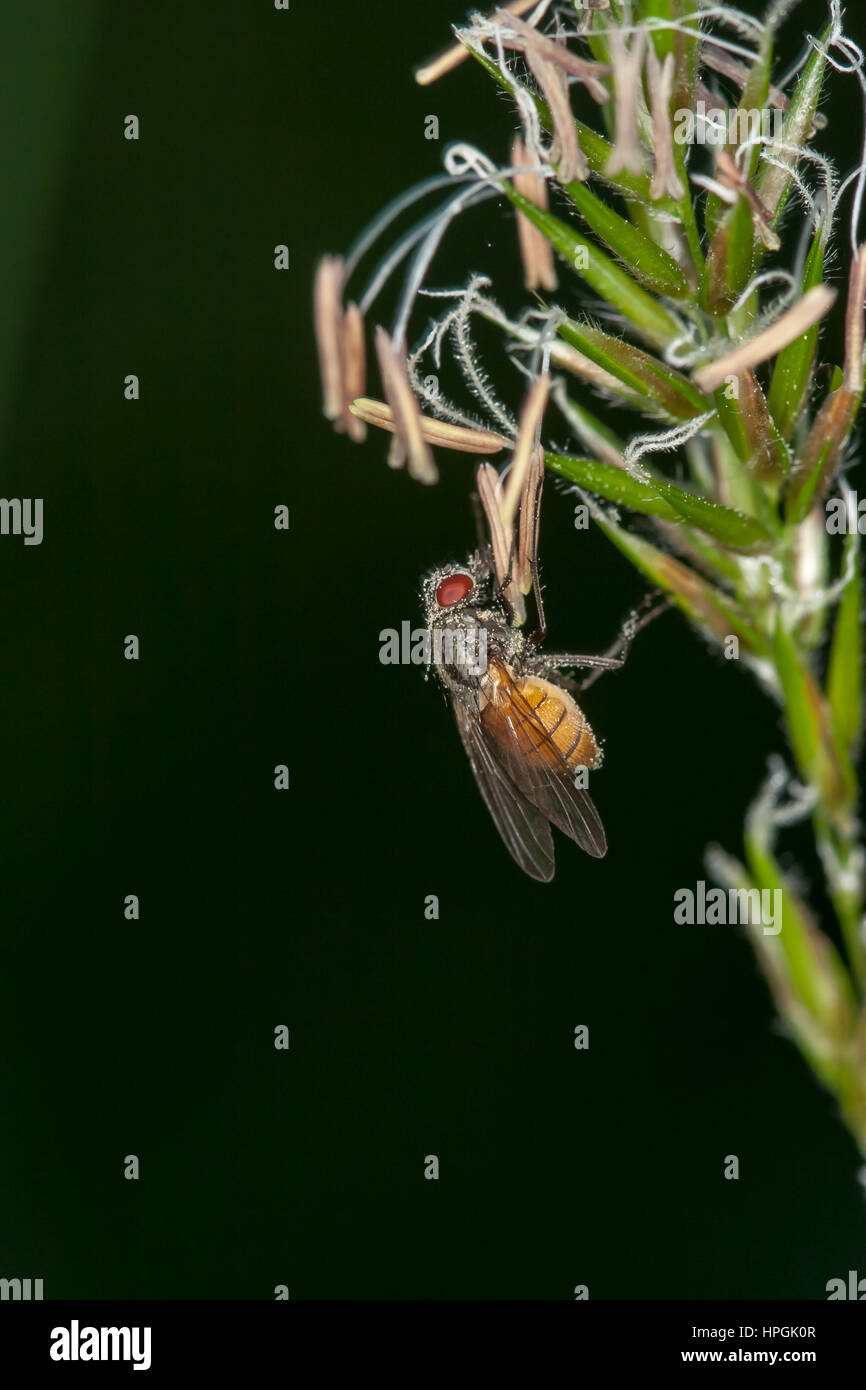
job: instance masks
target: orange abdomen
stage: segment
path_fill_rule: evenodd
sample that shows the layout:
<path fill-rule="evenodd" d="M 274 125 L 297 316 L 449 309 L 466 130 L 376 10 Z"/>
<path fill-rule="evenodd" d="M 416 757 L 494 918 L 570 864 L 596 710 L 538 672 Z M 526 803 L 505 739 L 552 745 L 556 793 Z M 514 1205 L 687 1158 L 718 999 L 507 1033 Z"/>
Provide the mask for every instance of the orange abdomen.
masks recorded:
<path fill-rule="evenodd" d="M 583 767 L 594 768 L 600 760 L 597 742 L 587 720 L 570 694 L 552 683 L 534 675 L 515 682 L 524 698 L 534 711 L 536 718 L 568 765 L 573 768 Z"/>

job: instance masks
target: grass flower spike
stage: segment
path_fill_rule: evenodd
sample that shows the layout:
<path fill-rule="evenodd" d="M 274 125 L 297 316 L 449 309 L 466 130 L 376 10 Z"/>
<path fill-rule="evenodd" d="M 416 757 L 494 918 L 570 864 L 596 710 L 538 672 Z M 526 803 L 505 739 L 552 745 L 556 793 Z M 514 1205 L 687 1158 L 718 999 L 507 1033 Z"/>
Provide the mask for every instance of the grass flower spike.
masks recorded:
<path fill-rule="evenodd" d="M 526 556 L 538 539 L 529 535 L 545 468 L 575 491 L 611 545 L 610 566 L 628 563 L 665 595 L 701 637 L 751 675 L 777 709 L 784 738 L 752 772 L 755 800 L 744 808 L 740 850 L 712 849 L 706 862 L 721 889 L 782 895 L 781 927 L 775 935 L 752 925 L 749 934 L 784 1028 L 829 1092 L 866 1161 L 866 865 L 858 813 L 863 730 L 862 523 L 848 475 L 864 383 L 866 161 L 842 178 L 827 147 L 833 126 L 818 109 L 829 82 L 846 85 L 862 116 L 866 94 L 863 54 L 847 33 L 839 0 L 829 0 L 824 30 L 805 37 L 800 59 L 787 73 L 773 67 L 780 29 L 793 26 L 796 0 L 772 0 L 761 20 L 707 0 L 597 0 L 572 6 L 540 2 L 478 12 L 454 30 L 455 46 L 415 75 L 427 85 L 466 61 L 495 92 L 491 113 L 514 112 L 500 143 L 512 153 L 504 166 L 466 142 L 447 149 L 444 170 L 394 200 L 344 258 L 323 259 L 316 281 L 315 306 L 326 416 L 356 439 L 364 423 L 392 432 L 390 460 L 426 484 L 438 478 L 434 451 L 484 455 L 476 478 L 500 581 L 509 582 L 515 611 L 527 591 Z M 436 254 L 456 217 L 481 206 L 513 235 L 514 272 L 504 296 L 470 264 L 457 287 L 436 282 Z M 373 332 L 385 404 L 363 398 L 362 326 L 387 281 L 400 284 L 393 319 Z M 795 823 L 810 827 L 815 879 L 823 876 L 825 919 L 789 866 L 784 836 Z M 844 362 L 828 358 L 828 324 L 844 331 Z M 502 342 L 495 369 L 480 351 L 493 332 Z M 522 309 L 512 308 L 520 275 L 528 293 Z M 360 270 L 375 243 L 380 253 L 364 280 Z M 449 367 L 450 396 L 439 387 L 443 364 Z"/>

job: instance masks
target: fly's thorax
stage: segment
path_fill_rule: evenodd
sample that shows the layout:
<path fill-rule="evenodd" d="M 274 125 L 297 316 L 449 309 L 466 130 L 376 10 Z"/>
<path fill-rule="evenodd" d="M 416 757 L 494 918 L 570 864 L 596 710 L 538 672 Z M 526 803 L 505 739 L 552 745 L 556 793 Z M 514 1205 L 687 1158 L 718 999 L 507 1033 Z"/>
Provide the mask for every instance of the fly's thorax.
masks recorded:
<path fill-rule="evenodd" d="M 496 631 L 491 626 L 491 615 L 485 611 L 464 606 L 458 611 L 451 612 L 447 610 L 431 616 L 428 625 L 430 635 L 431 663 L 446 686 L 453 691 L 476 688 L 487 671 L 491 638 L 496 642 Z"/>

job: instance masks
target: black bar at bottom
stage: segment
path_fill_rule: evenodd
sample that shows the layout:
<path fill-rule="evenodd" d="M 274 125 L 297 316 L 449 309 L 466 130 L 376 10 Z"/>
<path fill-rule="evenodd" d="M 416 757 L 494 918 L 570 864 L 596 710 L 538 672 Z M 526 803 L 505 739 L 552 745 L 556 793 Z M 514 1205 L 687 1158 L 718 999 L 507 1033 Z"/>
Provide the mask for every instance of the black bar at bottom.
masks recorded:
<path fill-rule="evenodd" d="M 10 1375 L 101 1379 L 105 1370 L 144 1382 L 187 1372 L 224 1375 L 256 1368 L 320 1374 L 342 1365 L 355 1374 L 375 1372 L 416 1379 L 419 1370 L 451 1376 L 458 1365 L 465 1374 L 477 1362 L 488 1380 L 500 1363 L 514 1375 L 524 1354 L 535 1380 L 564 1353 L 570 1370 L 583 1367 L 667 1372 L 672 1367 L 805 1365 L 826 1374 L 859 1363 L 866 1343 L 866 1309 L 843 1302 L 576 1302 L 568 1309 L 553 1304 L 544 1316 L 527 1305 L 504 1324 L 477 1312 L 474 1301 L 456 1324 L 435 1304 L 421 1320 L 418 1312 L 388 1313 L 380 1323 L 375 1303 L 319 1302 L 298 1299 L 285 1302 L 44 1301 L 0 1303 L 0 1375 L 11 1385 Z"/>

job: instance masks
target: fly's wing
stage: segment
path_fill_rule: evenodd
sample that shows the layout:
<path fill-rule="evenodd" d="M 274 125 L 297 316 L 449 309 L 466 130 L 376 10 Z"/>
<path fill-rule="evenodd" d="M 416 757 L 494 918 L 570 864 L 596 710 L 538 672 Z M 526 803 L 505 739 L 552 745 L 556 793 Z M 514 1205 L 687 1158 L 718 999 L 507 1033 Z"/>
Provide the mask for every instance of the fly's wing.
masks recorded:
<path fill-rule="evenodd" d="M 479 789 L 503 841 L 518 866 L 532 878 L 546 882 L 554 877 L 554 848 L 549 824 L 545 816 L 530 803 L 503 769 L 490 745 L 478 720 L 469 714 L 459 702 L 455 700 L 454 707 L 458 729 Z"/>
<path fill-rule="evenodd" d="M 501 663 L 496 662 L 496 696 L 482 711 L 481 722 L 486 744 L 494 749 L 496 760 L 519 791 L 543 815 L 593 857 L 603 857 L 607 848 L 605 833 L 593 801 L 586 790 L 575 785 L 573 771 L 528 701 Z"/>

